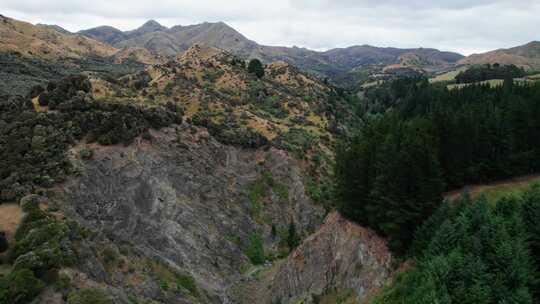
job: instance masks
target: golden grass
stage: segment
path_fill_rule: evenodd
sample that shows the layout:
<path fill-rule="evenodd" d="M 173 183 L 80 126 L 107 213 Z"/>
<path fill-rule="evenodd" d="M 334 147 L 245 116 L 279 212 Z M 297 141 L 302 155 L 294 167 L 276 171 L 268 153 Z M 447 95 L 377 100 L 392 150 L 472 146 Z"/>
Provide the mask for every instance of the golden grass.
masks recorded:
<path fill-rule="evenodd" d="M 277 135 L 275 132 L 271 131 L 268 125 L 269 123 L 268 121 L 258 118 L 256 118 L 252 117 L 248 122 L 248 127 L 249 127 L 256 131 L 265 137 L 269 140 L 273 140 Z"/>
<path fill-rule="evenodd" d="M 0 230 L 6 233 L 8 240 L 12 239 L 23 217 L 23 213 L 20 207 L 16 204 L 11 203 L 9 204 L 0 204 Z"/>
<path fill-rule="evenodd" d="M 468 67 L 462 67 L 455 70 L 450 71 L 436 76 L 437 77 L 431 78 L 430 77 L 429 82 L 432 83 L 442 82 L 446 81 L 450 81 L 455 80 L 455 78 L 459 73 L 464 71 L 468 69 Z"/>

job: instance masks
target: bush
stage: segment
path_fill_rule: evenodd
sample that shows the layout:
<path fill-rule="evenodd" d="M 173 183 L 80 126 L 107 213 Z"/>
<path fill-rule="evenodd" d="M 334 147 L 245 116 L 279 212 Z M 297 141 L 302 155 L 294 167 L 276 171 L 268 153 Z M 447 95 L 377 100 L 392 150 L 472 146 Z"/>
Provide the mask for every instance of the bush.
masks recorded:
<path fill-rule="evenodd" d="M 79 155 L 81 159 L 88 160 L 92 158 L 93 156 L 93 151 L 90 149 L 84 148 L 80 150 Z"/>
<path fill-rule="evenodd" d="M 181 289 L 182 288 L 186 290 L 192 294 L 194 296 L 198 298 L 199 294 L 197 286 L 195 279 L 192 276 L 188 275 L 178 275 L 177 278 L 177 289 Z"/>
<path fill-rule="evenodd" d="M 0 304 L 25 304 L 31 302 L 41 291 L 44 287 L 44 283 L 35 277 L 32 271 L 25 269 L 20 270 L 16 270 L 9 274 L 6 278 L 0 279 Z"/>
<path fill-rule="evenodd" d="M 250 235 L 249 239 L 249 243 L 247 248 L 245 252 L 246 255 L 254 265 L 259 265 L 264 263 L 265 259 L 264 250 L 261 236 L 256 233 L 254 233 Z"/>
<path fill-rule="evenodd" d="M 0 253 L 6 252 L 9 247 L 7 239 L 5 232 L 0 232 Z"/>
<path fill-rule="evenodd" d="M 298 236 L 294 222 L 292 222 L 289 224 L 287 241 L 288 246 L 291 251 L 297 247 L 300 243 L 300 237 Z"/>
<path fill-rule="evenodd" d="M 264 68 L 260 60 L 256 59 L 251 59 L 248 65 L 248 72 L 254 74 L 259 78 L 261 78 L 263 77 L 265 72 L 264 69 Z"/>
<path fill-rule="evenodd" d="M 100 290 L 96 289 L 81 289 L 83 290 L 72 292 L 68 297 L 67 304 L 110 304 L 114 303 Z"/>

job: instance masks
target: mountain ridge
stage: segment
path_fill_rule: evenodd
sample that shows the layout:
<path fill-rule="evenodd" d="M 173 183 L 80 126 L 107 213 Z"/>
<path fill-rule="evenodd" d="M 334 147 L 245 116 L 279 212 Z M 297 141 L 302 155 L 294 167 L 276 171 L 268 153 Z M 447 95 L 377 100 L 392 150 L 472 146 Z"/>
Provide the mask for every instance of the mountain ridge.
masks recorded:
<path fill-rule="evenodd" d="M 173 56 L 188 49 L 195 44 L 205 45 L 220 48 L 239 56 L 246 58 L 258 58 L 267 63 L 280 60 L 294 64 L 302 69 L 319 76 L 332 78 L 337 75 L 342 75 L 367 65 L 379 65 L 383 67 L 390 65 L 400 64 L 407 69 L 411 63 L 400 60 L 401 55 L 411 53 L 420 58 L 423 65 L 413 67 L 418 70 L 430 71 L 448 67 L 464 57 L 460 54 L 428 48 L 409 48 L 405 49 L 386 47 L 382 48 L 366 45 L 357 45 L 345 48 L 335 48 L 323 52 L 297 47 L 275 46 L 261 45 L 245 36 L 224 22 L 204 23 L 184 26 L 178 25 L 167 28 L 152 19 L 137 29 L 130 31 L 113 30 L 116 35 L 109 34 L 113 29 L 100 27 L 79 31 L 79 34 L 85 35 L 117 47 L 144 47 L 157 54 L 168 56 Z"/>

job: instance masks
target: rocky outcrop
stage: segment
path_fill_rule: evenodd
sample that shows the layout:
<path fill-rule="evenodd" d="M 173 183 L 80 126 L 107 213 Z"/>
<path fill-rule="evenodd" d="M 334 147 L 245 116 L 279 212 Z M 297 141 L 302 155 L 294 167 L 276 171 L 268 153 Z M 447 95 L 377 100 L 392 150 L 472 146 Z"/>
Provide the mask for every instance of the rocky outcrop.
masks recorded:
<path fill-rule="evenodd" d="M 336 290 L 349 290 L 359 303 L 383 285 L 390 274 L 391 257 L 384 240 L 379 237 L 372 231 L 364 228 L 345 219 L 336 212 L 329 215 L 321 228 L 315 233 L 304 241 L 284 262 L 279 264 L 262 283 L 270 288 L 258 288 L 259 299 L 265 299 L 265 303 L 311 303 L 327 294 Z"/>
<path fill-rule="evenodd" d="M 261 150 L 245 150 L 220 144 L 204 130 L 184 125 L 152 132 L 128 147 L 88 145 L 72 150 L 73 161 L 81 170 L 80 176 L 63 185 L 58 201 L 62 202 L 60 207 L 67 217 L 74 219 L 116 244 L 130 244 L 139 255 L 159 261 L 183 273 L 187 273 L 194 278 L 200 290 L 207 294 L 210 303 L 231 303 L 225 290 L 242 278 L 242 271 L 251 264 L 244 252 L 254 234 L 261 237 L 266 254 L 276 251 L 281 240 L 275 231 L 286 231 L 290 223 L 294 223 L 300 234 L 305 236 L 319 227 L 323 217 L 323 208 L 311 202 L 305 193 L 302 174 L 296 161 L 283 152 L 275 149 Z M 107 281 L 103 273 L 91 273 L 92 264 L 86 267 L 92 280 Z M 88 161 L 79 158 L 81 148 L 93 150 L 93 157 Z M 179 303 L 173 301 L 161 300 L 165 303 Z M 109 284 L 124 284 L 120 281 Z"/>

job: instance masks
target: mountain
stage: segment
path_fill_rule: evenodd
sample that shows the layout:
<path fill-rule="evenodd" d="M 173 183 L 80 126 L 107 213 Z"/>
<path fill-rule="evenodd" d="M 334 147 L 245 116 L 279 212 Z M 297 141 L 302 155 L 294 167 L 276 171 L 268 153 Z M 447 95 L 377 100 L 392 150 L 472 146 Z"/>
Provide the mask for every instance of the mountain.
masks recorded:
<path fill-rule="evenodd" d="M 334 78 L 364 67 L 375 65 L 379 66 L 379 70 L 388 65 L 398 64 L 402 67 L 412 67 L 422 71 L 429 71 L 436 70 L 450 66 L 463 57 L 457 53 L 443 52 L 433 49 L 411 49 L 381 48 L 370 46 L 357 46 L 320 52 L 310 50 L 305 48 L 291 47 L 268 46 L 260 45 L 244 36 L 223 22 L 213 23 L 205 23 L 187 26 L 176 26 L 167 28 L 154 21 L 149 21 L 138 29 L 125 32 L 106 26 L 80 31 L 79 33 L 112 45 L 116 47 L 143 47 L 154 53 L 167 56 L 173 56 L 196 44 L 216 47 L 227 51 L 244 58 L 258 58 L 267 63 L 280 60 L 291 63 L 305 71 L 324 77 Z M 412 54 L 418 59 L 414 60 L 403 60 L 402 56 L 406 54 Z"/>
<path fill-rule="evenodd" d="M 323 53 L 328 56 L 333 63 L 345 66 L 351 66 L 356 67 L 364 65 L 377 64 L 383 64 L 385 65 L 401 63 L 405 65 L 416 66 L 433 66 L 453 64 L 463 57 L 462 55 L 450 52 L 444 52 L 434 49 L 426 49 L 422 48 L 412 49 L 386 48 L 375 47 L 367 45 L 361 46 L 354 46 L 346 48 L 337 49 L 333 49 Z M 412 61 L 407 61 L 405 56 L 412 55 L 416 56 L 419 60 L 418 62 Z"/>
<path fill-rule="evenodd" d="M 524 45 L 506 49 L 501 49 L 481 54 L 474 54 L 463 59 L 458 62 L 460 64 L 470 65 L 481 64 L 493 64 L 497 63 L 507 65 L 513 64 L 519 67 L 522 67 L 527 70 L 540 70 L 540 41 L 534 41 Z"/>
<path fill-rule="evenodd" d="M 236 53 L 241 53 L 246 54 L 246 50 L 250 50 L 257 46 L 254 42 L 250 41 L 246 38 L 224 23 L 206 23 L 188 26 L 175 26 L 170 29 L 161 25 L 153 20 L 147 22 L 135 30 L 123 32 L 107 25 L 87 30 L 79 31 L 80 34 L 96 39 L 119 48 L 126 47 L 143 47 L 157 54 L 169 56 L 174 56 L 180 52 L 186 51 L 190 47 L 195 44 L 201 44 L 216 47 Z"/>

